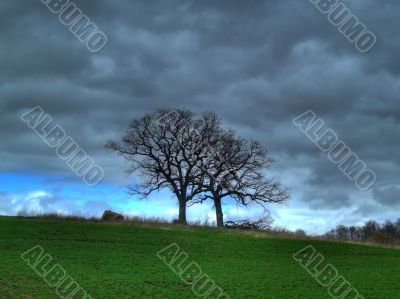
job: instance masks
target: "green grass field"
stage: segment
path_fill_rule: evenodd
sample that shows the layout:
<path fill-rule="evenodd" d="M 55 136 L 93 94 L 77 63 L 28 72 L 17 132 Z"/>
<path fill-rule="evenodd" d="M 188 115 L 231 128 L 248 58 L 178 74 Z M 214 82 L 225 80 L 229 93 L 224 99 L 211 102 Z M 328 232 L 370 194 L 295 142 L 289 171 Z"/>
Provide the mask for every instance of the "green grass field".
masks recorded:
<path fill-rule="evenodd" d="M 293 254 L 308 245 L 312 245 L 326 258 L 326 262 L 331 264 L 366 298 L 400 298 L 400 250 L 322 241 L 273 238 L 258 238 L 224 230 L 207 228 L 151 227 L 121 223 L 100 223 L 26 219 L 11 217 L 0 217 L 0 298 L 57 298 L 54 288 L 48 286 L 42 278 L 21 259 L 19 255 L 38 244 L 59 264 L 94 298 L 198 298 L 192 293 L 191 288 L 180 280 L 155 254 L 171 243 L 177 243 L 183 251 L 187 252 L 190 260 L 198 263 L 203 271 L 207 274 L 232 298 L 330 298 L 327 289 L 323 287 L 312 277 L 292 258 Z"/>

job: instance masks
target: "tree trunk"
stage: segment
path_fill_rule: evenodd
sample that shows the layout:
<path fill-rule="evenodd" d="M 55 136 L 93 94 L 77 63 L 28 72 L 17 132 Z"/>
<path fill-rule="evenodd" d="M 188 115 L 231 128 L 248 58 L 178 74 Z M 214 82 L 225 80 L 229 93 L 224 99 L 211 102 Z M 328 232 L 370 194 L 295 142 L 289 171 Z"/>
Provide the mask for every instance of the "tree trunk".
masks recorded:
<path fill-rule="evenodd" d="M 187 225 L 186 216 L 186 199 L 179 199 L 179 214 L 178 223 L 185 225 Z"/>
<path fill-rule="evenodd" d="M 215 198 L 214 196 L 214 203 L 216 214 L 217 227 L 223 227 L 224 225 L 223 214 L 221 200 L 220 198 Z"/>

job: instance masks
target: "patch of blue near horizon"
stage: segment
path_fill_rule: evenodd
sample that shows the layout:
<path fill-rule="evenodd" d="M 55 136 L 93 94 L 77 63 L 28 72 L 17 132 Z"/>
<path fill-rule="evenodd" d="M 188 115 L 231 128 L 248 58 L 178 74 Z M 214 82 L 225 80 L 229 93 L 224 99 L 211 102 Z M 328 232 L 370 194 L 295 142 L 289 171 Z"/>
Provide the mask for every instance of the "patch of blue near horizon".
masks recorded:
<path fill-rule="evenodd" d="M 16 173 L 0 172 L 0 191 L 4 192 L 13 193 L 27 193 L 36 190 L 41 189 L 39 190 L 47 189 L 42 186 L 42 177 L 29 173 Z M 46 191 L 51 191 L 49 190 L 43 190 Z"/>
<path fill-rule="evenodd" d="M 174 218 L 176 215 L 170 213 L 171 210 L 176 210 L 178 206 L 177 200 L 173 194 L 167 190 L 163 190 L 158 193 L 154 193 L 147 199 L 143 199 L 128 194 L 126 186 L 108 183 L 104 183 L 100 184 L 95 187 L 90 187 L 69 177 L 50 175 L 41 175 L 30 173 L 14 173 L 0 172 L 0 192 L 23 196 L 35 191 L 44 191 L 48 193 L 58 201 L 60 206 L 69 201 L 76 210 L 86 214 L 91 214 L 96 211 L 96 214 L 100 213 L 99 209 L 95 209 L 95 206 L 108 207 L 118 212 L 149 217 Z M 223 206 L 224 209 L 229 208 L 233 203 L 231 199 L 226 199 Z M 191 208 L 196 210 L 196 207 Z"/>
<path fill-rule="evenodd" d="M 126 187 L 113 184 L 102 184 L 95 187 L 90 187 L 82 183 L 74 181 L 67 177 L 59 176 L 47 176 L 29 173 L 16 173 L 0 172 L 0 192 L 21 195 L 26 195 L 34 191 L 43 191 L 47 192 L 56 198 L 73 199 L 80 202 L 97 201 L 102 201 L 112 205 L 118 202 L 126 202 L 130 196 L 126 192 Z"/>
<path fill-rule="evenodd" d="M 0 192 L 16 195 L 23 197 L 34 191 L 45 191 L 58 201 L 61 207 L 66 202 L 70 202 L 75 209 L 85 214 L 92 214 L 94 205 L 106 206 L 120 212 L 130 212 L 137 215 L 156 216 L 160 215 L 165 216 L 168 208 L 176 208 L 174 196 L 165 190 L 157 194 L 150 196 L 148 200 L 142 200 L 136 196 L 129 195 L 126 186 L 108 183 L 103 183 L 94 187 L 90 187 L 69 177 L 53 175 L 41 175 L 30 173 L 18 173 L 0 172 Z M 97 209 L 96 214 L 100 213 Z"/>

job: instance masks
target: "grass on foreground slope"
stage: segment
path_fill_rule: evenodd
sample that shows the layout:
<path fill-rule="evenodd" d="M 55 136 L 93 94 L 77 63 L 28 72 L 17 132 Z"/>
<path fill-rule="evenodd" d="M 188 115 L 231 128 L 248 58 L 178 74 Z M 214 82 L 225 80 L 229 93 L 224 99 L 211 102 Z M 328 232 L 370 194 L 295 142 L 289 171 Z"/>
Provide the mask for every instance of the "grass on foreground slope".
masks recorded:
<path fill-rule="evenodd" d="M 292 257 L 295 252 L 311 244 L 326 258 L 326 262 L 334 265 L 343 276 L 366 298 L 400 298 L 400 250 L 325 241 L 272 238 L 257 238 L 224 230 L 208 228 L 152 227 L 120 223 L 101 223 L 30 219 L 10 217 L 0 217 L 0 298 L 57 298 L 54 290 L 50 287 L 20 258 L 20 254 L 38 244 L 48 253 L 94 298 L 197 298 L 191 291 L 155 254 L 169 244 L 176 243 L 189 254 L 189 260 L 197 262 L 205 273 L 209 275 L 232 298 L 330 298 L 326 289 L 319 285 Z"/>

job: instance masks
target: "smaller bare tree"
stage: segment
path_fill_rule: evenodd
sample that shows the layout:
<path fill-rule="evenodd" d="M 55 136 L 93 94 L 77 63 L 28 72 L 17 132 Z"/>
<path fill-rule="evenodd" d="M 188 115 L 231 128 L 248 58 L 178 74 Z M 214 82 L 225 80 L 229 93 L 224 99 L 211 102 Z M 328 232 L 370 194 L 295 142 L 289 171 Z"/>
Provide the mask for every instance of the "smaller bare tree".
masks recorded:
<path fill-rule="evenodd" d="M 207 193 L 195 199 L 195 202 L 202 202 L 207 199 L 213 199 L 216 214 L 217 226 L 223 226 L 224 224 L 222 205 L 222 200 L 227 197 L 233 198 L 239 206 L 248 206 L 249 204 L 256 203 L 267 209 L 266 205 L 269 203 L 283 203 L 287 200 L 289 195 L 287 190 L 276 180 L 268 179 L 265 172 L 269 169 L 273 161 L 269 156 L 267 152 L 258 142 L 250 141 L 236 137 L 233 131 L 229 130 L 218 135 L 218 141 L 213 146 L 212 154 L 206 160 L 202 160 L 204 172 L 206 178 L 201 183 L 203 188 L 207 189 Z"/>

